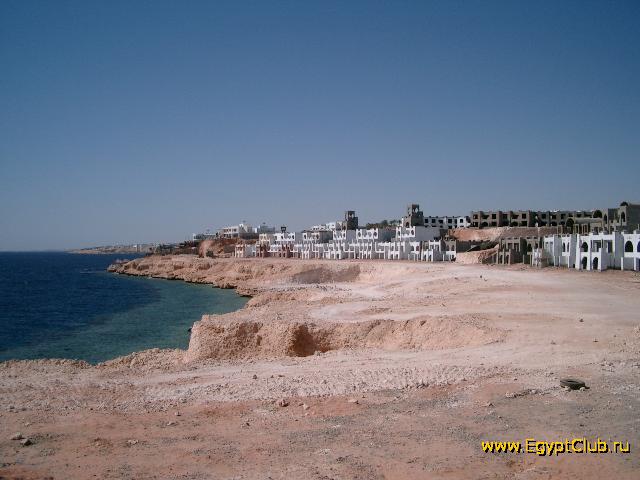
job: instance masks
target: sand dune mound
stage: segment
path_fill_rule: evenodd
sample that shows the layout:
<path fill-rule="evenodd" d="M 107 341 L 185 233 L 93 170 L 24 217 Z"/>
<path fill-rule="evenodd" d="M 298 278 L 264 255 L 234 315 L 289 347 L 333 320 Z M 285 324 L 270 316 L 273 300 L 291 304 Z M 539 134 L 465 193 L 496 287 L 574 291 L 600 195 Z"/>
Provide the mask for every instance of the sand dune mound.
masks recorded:
<path fill-rule="evenodd" d="M 479 319 L 469 316 L 431 317 L 427 316 L 404 321 L 377 320 L 349 323 L 315 323 L 275 321 L 271 322 L 226 320 L 209 317 L 194 324 L 191 340 L 185 358 L 187 362 L 205 359 L 235 359 L 288 357 L 302 357 L 332 350 L 372 348 L 387 350 L 422 349 L 435 350 L 487 344 L 503 339 L 503 332 L 487 326 Z"/>
<path fill-rule="evenodd" d="M 332 268 L 333 266 L 320 265 L 307 268 L 292 275 L 292 282 L 305 284 L 316 283 L 348 282 L 356 280 L 360 273 L 360 265 L 350 265 L 345 268 Z"/>

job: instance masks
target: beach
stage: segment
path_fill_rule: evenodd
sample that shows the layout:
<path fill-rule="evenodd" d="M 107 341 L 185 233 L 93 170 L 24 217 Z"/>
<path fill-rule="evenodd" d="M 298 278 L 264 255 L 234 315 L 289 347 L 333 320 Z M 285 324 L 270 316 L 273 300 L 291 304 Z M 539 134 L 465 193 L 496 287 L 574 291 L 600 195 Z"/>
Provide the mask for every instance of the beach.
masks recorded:
<path fill-rule="evenodd" d="M 11 361 L 0 364 L 0 393 L 3 399 L 0 475 L 10 478 L 479 478 L 595 478 L 600 477 L 633 478 L 638 470 L 640 387 L 640 278 L 635 272 L 580 272 L 550 268 L 371 261 L 305 261 L 289 259 L 212 259 L 183 255 L 148 257 L 110 268 L 114 273 L 157 277 L 232 288 L 251 298 L 243 309 L 221 315 L 206 315 L 193 326 L 188 350 L 147 350 L 96 365 L 70 360 Z M 632 453 L 539 455 L 482 452 L 481 441 L 522 441 L 533 438 L 551 442 L 575 437 L 600 438 L 630 442 Z M 586 381 L 586 390 L 565 390 L 558 382 L 568 376 Z M 27 447 L 9 437 L 17 433 L 33 442 Z"/>

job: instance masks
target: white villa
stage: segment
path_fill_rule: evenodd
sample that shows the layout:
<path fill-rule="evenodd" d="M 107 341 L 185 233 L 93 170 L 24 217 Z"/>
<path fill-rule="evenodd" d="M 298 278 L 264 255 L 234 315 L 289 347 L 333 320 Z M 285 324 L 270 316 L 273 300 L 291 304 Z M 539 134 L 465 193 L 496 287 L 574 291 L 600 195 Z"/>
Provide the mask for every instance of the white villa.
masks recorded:
<path fill-rule="evenodd" d="M 616 269 L 640 271 L 640 230 L 632 233 L 620 232 L 603 233 L 595 232 L 585 235 L 573 234 L 545 236 L 543 239 L 542 248 L 533 252 L 532 264 L 536 266 L 552 265 L 589 271 L 601 271 L 609 269 Z"/>

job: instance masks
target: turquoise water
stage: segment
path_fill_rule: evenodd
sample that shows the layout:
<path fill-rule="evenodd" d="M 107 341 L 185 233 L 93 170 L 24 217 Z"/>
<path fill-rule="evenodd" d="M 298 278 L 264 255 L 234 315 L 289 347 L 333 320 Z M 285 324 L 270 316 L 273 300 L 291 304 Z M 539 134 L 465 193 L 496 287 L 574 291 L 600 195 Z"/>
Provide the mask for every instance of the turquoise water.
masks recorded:
<path fill-rule="evenodd" d="M 226 313 L 243 307 L 247 299 L 238 295 L 232 290 L 222 290 L 206 285 L 188 284 L 184 282 L 118 275 L 106 272 L 106 267 L 121 255 L 76 255 L 61 253 L 0 253 L 0 360 L 48 358 L 68 358 L 81 359 L 94 363 L 148 348 L 187 348 L 189 339 L 189 328 L 206 313 Z"/>

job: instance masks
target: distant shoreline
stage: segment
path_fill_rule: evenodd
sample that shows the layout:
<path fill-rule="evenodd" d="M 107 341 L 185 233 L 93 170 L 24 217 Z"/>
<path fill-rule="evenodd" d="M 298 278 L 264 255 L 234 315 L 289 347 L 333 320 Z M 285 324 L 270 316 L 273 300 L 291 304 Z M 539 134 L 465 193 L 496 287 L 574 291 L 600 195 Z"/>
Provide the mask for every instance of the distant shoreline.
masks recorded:
<path fill-rule="evenodd" d="M 138 254 L 143 255 L 147 253 L 151 253 L 150 249 L 146 247 L 139 249 L 134 246 L 109 246 L 105 247 L 98 247 L 79 249 L 67 250 L 66 253 L 76 254 L 93 255 L 127 254 Z"/>

